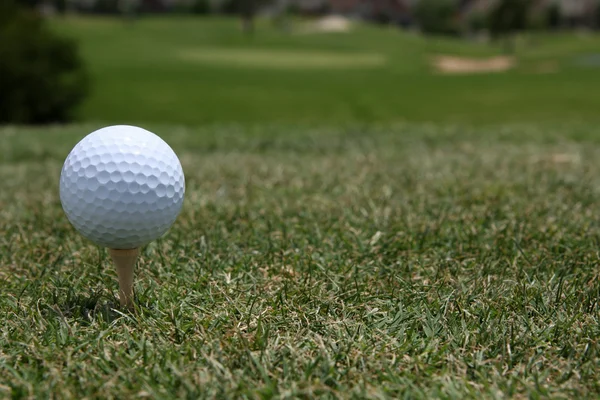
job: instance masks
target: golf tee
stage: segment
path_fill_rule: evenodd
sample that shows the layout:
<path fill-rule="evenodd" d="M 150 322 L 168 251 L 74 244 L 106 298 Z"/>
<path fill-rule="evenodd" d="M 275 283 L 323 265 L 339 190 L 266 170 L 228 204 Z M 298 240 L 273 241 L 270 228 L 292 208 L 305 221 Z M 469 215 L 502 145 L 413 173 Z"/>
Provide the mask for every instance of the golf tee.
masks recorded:
<path fill-rule="evenodd" d="M 110 254 L 116 268 L 119 282 L 119 292 L 120 304 L 122 308 L 133 309 L 133 282 L 135 265 L 139 254 L 139 248 L 134 249 L 110 249 Z"/>

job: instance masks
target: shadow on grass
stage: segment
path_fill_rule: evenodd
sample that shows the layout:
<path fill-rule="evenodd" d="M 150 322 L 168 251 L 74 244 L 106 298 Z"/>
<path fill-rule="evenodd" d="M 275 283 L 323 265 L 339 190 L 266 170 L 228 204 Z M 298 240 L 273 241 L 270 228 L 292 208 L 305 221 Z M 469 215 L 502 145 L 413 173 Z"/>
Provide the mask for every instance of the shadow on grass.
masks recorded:
<path fill-rule="evenodd" d="M 135 300 L 135 310 L 128 310 L 121 307 L 117 298 L 109 297 L 102 295 L 93 293 L 88 295 L 76 295 L 72 294 L 62 301 L 59 300 L 47 305 L 42 311 L 43 315 L 47 318 L 52 317 L 58 317 L 63 319 L 76 320 L 81 324 L 88 325 L 96 321 L 103 321 L 107 323 L 111 323 L 120 318 L 124 317 L 130 317 L 136 319 L 136 317 L 153 308 L 153 307 Z"/>
<path fill-rule="evenodd" d="M 55 318 L 66 320 L 75 320 L 84 325 L 88 325 L 95 321 L 102 321 L 110 323 L 130 313 L 126 310 L 122 310 L 118 302 L 115 298 L 109 297 L 95 293 L 87 294 L 78 294 L 70 293 L 63 299 L 55 297 L 52 302 L 48 303 L 40 310 L 43 316 L 48 319 Z"/>
<path fill-rule="evenodd" d="M 120 309 L 119 303 L 116 299 L 93 293 L 86 295 L 81 295 L 71 294 L 65 299 L 55 299 L 56 301 L 46 306 L 42 312 L 46 318 L 55 317 L 66 319 L 75 319 L 84 324 L 89 324 L 95 321 L 101 320 L 110 323 L 121 317 L 129 312 Z"/>

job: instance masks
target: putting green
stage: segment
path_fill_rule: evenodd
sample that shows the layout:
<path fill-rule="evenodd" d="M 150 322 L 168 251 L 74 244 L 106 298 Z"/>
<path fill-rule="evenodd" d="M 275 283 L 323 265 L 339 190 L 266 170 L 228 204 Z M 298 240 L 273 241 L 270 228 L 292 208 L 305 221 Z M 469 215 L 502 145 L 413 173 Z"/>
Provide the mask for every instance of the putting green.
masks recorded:
<path fill-rule="evenodd" d="M 361 68 L 374 68 L 384 66 L 386 61 L 385 55 L 374 53 L 360 53 L 348 54 L 318 51 L 286 51 L 251 49 L 227 49 L 204 48 L 200 49 L 190 49 L 179 52 L 179 56 L 182 60 L 205 64 L 228 65 L 228 66 L 281 69 L 304 69 L 308 68 L 321 69 L 333 68 L 338 69 Z"/>

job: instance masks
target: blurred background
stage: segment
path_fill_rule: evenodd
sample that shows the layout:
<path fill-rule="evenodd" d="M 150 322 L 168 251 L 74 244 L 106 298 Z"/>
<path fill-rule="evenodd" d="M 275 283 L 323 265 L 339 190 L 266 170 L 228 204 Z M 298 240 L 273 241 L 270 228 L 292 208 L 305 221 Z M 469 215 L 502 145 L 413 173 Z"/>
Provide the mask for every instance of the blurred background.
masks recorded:
<path fill-rule="evenodd" d="M 264 123 L 275 122 L 320 124 L 383 123 L 402 121 L 467 123 L 471 124 L 531 121 L 600 120 L 600 0 L 0 0 L 0 124 L 41 124 L 80 121 L 99 123 L 168 123 L 188 125 L 215 123 Z"/>

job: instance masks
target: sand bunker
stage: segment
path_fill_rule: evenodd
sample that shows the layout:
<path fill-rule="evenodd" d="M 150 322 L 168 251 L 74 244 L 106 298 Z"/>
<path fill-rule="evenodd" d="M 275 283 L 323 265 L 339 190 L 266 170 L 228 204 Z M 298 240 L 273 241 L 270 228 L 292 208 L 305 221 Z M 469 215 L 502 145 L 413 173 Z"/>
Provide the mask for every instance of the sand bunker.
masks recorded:
<path fill-rule="evenodd" d="M 328 16 L 323 18 L 322 18 L 315 23 L 315 27 L 320 30 L 324 32 L 347 32 L 351 29 L 351 24 L 349 20 L 341 16 Z"/>
<path fill-rule="evenodd" d="M 432 63 L 437 72 L 445 74 L 462 74 L 485 73 L 495 73 L 507 71 L 514 67 L 516 63 L 513 57 L 501 56 L 493 57 L 485 59 L 477 59 L 453 56 L 442 55 L 434 57 Z"/>
<path fill-rule="evenodd" d="M 321 18 L 314 22 L 309 24 L 304 25 L 297 29 L 296 33 L 300 34 L 323 33 L 345 33 L 351 31 L 351 21 L 344 17 L 332 15 Z"/>

